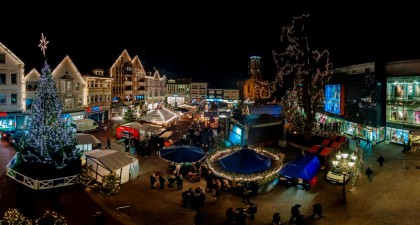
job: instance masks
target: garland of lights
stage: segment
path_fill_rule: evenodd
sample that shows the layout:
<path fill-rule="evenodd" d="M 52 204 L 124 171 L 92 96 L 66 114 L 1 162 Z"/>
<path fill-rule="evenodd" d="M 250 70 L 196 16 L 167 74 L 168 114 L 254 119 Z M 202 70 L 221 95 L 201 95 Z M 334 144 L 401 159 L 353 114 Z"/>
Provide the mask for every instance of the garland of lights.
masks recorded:
<path fill-rule="evenodd" d="M 28 219 L 21 213 L 16 209 L 7 209 L 4 214 L 3 219 L 0 220 L 0 224 L 3 225 L 32 225 L 32 221 Z"/>
<path fill-rule="evenodd" d="M 54 225 L 67 225 L 66 218 L 54 211 L 47 210 L 42 217 L 36 220 L 35 221 L 35 225 L 45 225 L 49 224 Z"/>
<path fill-rule="evenodd" d="M 258 147 L 252 147 L 251 149 L 262 155 L 269 157 L 273 160 L 271 168 L 262 172 L 250 174 L 243 174 L 232 172 L 225 171 L 218 165 L 217 161 L 221 158 L 231 154 L 243 148 L 240 147 L 232 147 L 234 148 L 229 148 L 216 151 L 214 154 L 210 154 L 208 158 L 206 159 L 206 163 L 211 171 L 216 175 L 224 178 L 228 180 L 240 182 L 251 182 L 258 181 L 262 183 L 271 180 L 274 176 L 275 178 L 282 167 L 285 156 L 283 153 L 275 154 L 269 151 L 269 149 Z"/>

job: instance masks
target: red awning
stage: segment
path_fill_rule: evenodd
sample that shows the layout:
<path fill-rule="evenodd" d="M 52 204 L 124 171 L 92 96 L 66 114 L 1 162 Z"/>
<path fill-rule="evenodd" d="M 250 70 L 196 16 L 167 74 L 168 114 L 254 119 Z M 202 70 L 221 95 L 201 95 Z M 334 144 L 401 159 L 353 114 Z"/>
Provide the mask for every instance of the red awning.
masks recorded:
<path fill-rule="evenodd" d="M 347 137 L 343 136 L 341 136 L 338 141 L 341 142 L 345 142 L 347 139 Z"/>
<path fill-rule="evenodd" d="M 334 141 L 334 143 L 333 141 L 329 147 L 335 149 L 339 149 L 339 148 L 342 143 L 343 142 L 338 142 Z"/>
<path fill-rule="evenodd" d="M 320 153 L 318 154 L 321 156 L 327 156 L 334 150 L 332 148 L 324 147 Z"/>
<path fill-rule="evenodd" d="M 325 139 L 321 144 L 321 146 L 328 146 L 330 144 L 330 140 L 329 139 Z"/>
<path fill-rule="evenodd" d="M 323 146 L 318 145 L 314 145 L 306 151 L 316 154 L 322 147 Z"/>

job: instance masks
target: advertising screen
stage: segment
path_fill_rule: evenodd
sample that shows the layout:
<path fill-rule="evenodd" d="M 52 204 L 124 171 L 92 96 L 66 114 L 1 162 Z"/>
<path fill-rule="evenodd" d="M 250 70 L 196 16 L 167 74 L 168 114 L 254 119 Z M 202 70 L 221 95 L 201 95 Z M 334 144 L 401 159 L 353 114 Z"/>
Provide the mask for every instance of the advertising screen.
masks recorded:
<path fill-rule="evenodd" d="M 342 85 L 338 84 L 333 84 L 329 85 L 325 85 L 325 103 L 324 108 L 325 112 L 333 113 L 334 114 L 341 115 L 343 114 L 342 103 L 342 97 L 343 89 Z"/>

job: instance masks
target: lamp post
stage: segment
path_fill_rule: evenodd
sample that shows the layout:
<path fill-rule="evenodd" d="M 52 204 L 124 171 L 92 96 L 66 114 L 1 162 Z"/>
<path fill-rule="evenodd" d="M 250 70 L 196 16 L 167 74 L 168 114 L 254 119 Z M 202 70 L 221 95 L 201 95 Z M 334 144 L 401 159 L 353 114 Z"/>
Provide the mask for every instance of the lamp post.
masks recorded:
<path fill-rule="evenodd" d="M 346 176 L 352 172 L 352 168 L 354 167 L 357 157 L 354 153 L 354 151 L 350 156 L 350 158 L 348 153 L 343 153 L 342 154 L 340 149 L 336 155 L 336 160 L 332 161 L 334 167 L 340 168 L 343 176 L 342 189 L 342 196 L 341 203 L 345 205 L 347 204 L 346 191 Z"/>

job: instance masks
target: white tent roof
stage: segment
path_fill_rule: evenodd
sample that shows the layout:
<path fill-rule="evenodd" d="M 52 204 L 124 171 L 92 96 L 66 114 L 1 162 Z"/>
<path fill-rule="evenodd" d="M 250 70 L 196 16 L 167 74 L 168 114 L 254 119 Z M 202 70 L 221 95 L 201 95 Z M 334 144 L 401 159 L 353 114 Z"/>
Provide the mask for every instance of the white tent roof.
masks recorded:
<path fill-rule="evenodd" d="M 124 153 L 121 152 L 116 150 L 103 150 L 95 149 L 97 150 L 93 150 L 85 152 L 86 157 L 94 158 L 100 161 L 104 166 L 110 170 L 121 168 L 132 163 L 133 159 Z"/>
<path fill-rule="evenodd" d="M 163 128 L 159 126 L 148 125 L 139 123 L 140 122 L 130 122 L 132 123 L 127 123 L 120 125 L 122 126 L 126 126 L 130 127 L 147 132 L 155 133 L 159 133 L 163 132 Z"/>
<path fill-rule="evenodd" d="M 76 133 L 75 136 L 78 142 L 78 144 L 96 144 L 101 143 L 95 136 L 90 134 Z"/>
<path fill-rule="evenodd" d="M 160 124 L 160 125 L 170 121 L 178 117 L 178 115 L 170 110 L 165 108 L 161 108 L 163 109 L 158 109 L 151 112 L 140 118 L 139 120 L 151 123 Z"/>

